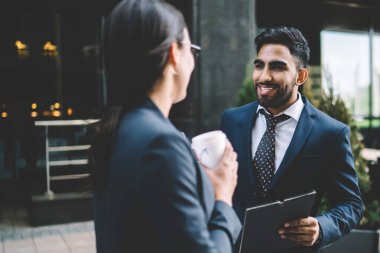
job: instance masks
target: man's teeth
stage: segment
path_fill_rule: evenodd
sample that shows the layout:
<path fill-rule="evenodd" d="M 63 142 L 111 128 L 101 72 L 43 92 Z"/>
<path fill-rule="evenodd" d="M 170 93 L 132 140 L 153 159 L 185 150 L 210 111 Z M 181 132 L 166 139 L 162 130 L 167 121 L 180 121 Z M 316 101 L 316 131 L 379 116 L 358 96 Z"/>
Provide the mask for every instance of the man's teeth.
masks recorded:
<path fill-rule="evenodd" d="M 261 90 L 264 91 L 269 91 L 273 89 L 273 88 L 260 87 Z"/>

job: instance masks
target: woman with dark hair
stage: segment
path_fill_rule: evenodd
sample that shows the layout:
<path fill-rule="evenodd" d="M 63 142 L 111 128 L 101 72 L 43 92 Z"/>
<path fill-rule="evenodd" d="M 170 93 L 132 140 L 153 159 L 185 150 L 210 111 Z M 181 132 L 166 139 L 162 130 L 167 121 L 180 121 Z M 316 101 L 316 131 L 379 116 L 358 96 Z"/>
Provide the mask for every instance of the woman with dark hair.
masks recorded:
<path fill-rule="evenodd" d="M 109 90 L 112 106 L 95 126 L 95 132 L 92 142 L 90 157 L 95 193 L 95 224 L 97 248 L 98 253 L 141 252 L 181 253 L 232 252 L 232 246 L 241 230 L 241 225 L 232 208 L 232 197 L 237 181 L 237 168 L 236 155 L 228 141 L 223 158 L 215 170 L 200 167 L 194 157 L 188 140 L 173 126 L 168 117 L 172 105 L 184 99 L 189 80 L 194 67 L 194 58 L 191 51 L 201 49 L 191 44 L 185 22 L 180 12 L 166 2 L 155 0 L 125 0 L 118 4 L 108 18 L 105 31 L 104 49 Z"/>

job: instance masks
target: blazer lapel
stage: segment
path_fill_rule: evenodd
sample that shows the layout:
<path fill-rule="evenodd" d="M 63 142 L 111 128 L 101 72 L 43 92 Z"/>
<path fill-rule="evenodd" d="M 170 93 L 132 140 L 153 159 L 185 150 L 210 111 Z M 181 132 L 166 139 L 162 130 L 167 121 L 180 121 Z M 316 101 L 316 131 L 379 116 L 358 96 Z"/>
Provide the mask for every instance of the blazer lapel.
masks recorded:
<path fill-rule="evenodd" d="M 307 139 L 314 124 L 314 119 L 315 114 L 314 110 L 306 98 L 303 98 L 305 105 L 299 120 L 292 139 L 283 159 L 279 167 L 272 180 L 270 188 L 273 188 L 283 174 L 289 167 L 294 160 L 302 149 Z"/>
<path fill-rule="evenodd" d="M 199 192 L 201 196 L 201 200 L 200 201 L 203 208 L 207 216 L 207 220 L 211 217 L 214 206 L 214 191 L 210 181 L 208 177 L 203 170 L 203 169 L 199 163 L 195 158 L 193 154 L 193 160 L 196 167 L 197 181 L 202 183 L 198 183 L 198 192 Z M 180 133 L 187 143 L 189 146 L 190 151 L 191 149 L 191 144 L 189 140 L 182 131 Z"/>
<path fill-rule="evenodd" d="M 253 172 L 253 164 L 252 147 L 251 149 L 252 143 L 252 130 L 256 120 L 257 116 L 256 112 L 258 107 L 258 103 L 254 103 L 252 107 L 248 112 L 246 116 L 246 118 L 251 119 L 249 120 L 245 120 L 245 124 L 244 122 L 242 137 L 243 141 L 243 153 L 246 157 L 242 158 L 245 160 L 247 158 L 246 163 L 248 170 L 248 176 L 253 187 L 254 188 L 256 183 L 256 179 Z"/>
<path fill-rule="evenodd" d="M 202 184 L 198 184 L 198 191 L 202 193 L 203 201 L 202 199 L 201 203 L 204 209 L 208 219 L 211 217 L 214 206 L 214 192 L 213 188 L 209 179 L 201 167 L 201 165 L 196 161 L 195 161 L 197 165 L 197 174 L 199 175 L 198 179 L 201 183 Z"/>

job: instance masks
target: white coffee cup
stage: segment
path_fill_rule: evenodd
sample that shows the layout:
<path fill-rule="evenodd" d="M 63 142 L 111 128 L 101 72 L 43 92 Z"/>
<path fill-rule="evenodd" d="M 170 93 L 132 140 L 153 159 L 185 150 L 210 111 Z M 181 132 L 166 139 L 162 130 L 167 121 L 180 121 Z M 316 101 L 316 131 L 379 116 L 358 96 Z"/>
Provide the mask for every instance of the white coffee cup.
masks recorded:
<path fill-rule="evenodd" d="M 210 169 L 216 168 L 224 153 L 226 145 L 225 140 L 226 136 L 221 130 L 215 130 L 217 131 L 212 131 L 201 134 L 192 138 L 192 148 L 196 154 L 201 163 L 206 166 Z"/>

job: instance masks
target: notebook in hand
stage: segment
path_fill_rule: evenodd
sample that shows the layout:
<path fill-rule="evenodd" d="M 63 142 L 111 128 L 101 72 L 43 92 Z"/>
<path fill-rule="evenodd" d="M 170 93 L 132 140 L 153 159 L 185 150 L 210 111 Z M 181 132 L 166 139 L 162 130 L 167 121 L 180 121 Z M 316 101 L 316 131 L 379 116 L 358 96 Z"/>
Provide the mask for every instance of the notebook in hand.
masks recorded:
<path fill-rule="evenodd" d="M 314 203 L 316 192 L 312 191 L 301 195 L 285 199 L 284 201 L 278 201 L 261 205 L 246 209 L 244 224 L 241 241 L 240 249 L 240 253 L 269 252 L 286 249 L 297 245 L 292 241 L 287 239 L 283 239 L 279 236 L 278 231 L 283 226 L 285 222 L 296 219 L 308 217 Z"/>

